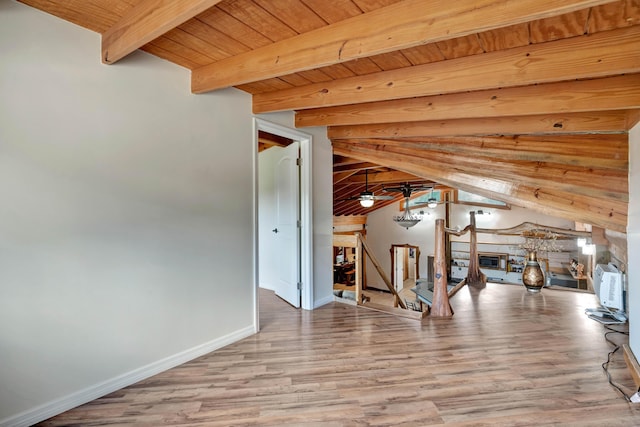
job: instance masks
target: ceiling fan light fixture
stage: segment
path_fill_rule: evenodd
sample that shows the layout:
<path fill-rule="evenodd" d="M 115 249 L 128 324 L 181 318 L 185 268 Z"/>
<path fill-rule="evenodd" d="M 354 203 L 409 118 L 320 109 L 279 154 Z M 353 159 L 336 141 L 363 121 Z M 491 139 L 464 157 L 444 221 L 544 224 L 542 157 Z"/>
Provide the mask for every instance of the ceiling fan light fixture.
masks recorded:
<path fill-rule="evenodd" d="M 360 193 L 360 203 L 362 207 L 367 208 L 372 207 L 374 204 L 374 196 L 372 192 L 367 191 Z"/>
<path fill-rule="evenodd" d="M 427 207 L 431 209 L 433 209 L 437 207 L 437 199 L 434 197 L 433 192 L 433 187 L 431 187 L 430 197 L 428 198 L 427 203 Z"/>

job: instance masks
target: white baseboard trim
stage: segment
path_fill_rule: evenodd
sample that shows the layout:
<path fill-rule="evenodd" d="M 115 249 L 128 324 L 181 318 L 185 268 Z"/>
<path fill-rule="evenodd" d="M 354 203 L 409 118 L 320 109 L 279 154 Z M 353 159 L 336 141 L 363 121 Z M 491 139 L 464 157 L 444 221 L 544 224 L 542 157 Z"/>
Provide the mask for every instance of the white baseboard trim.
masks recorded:
<path fill-rule="evenodd" d="M 260 283 L 259 286 L 261 288 L 272 291 L 275 291 L 275 286 L 274 288 L 271 284 L 265 283 Z"/>
<path fill-rule="evenodd" d="M 334 297 L 332 293 L 331 295 L 330 295 L 326 297 L 315 301 L 314 304 L 314 309 L 322 306 L 334 301 Z"/>
<path fill-rule="evenodd" d="M 0 420 L 0 427 L 26 427 L 47 419 L 66 411 L 128 386 L 199 357 L 247 337 L 256 333 L 256 326 L 252 325 L 227 335 L 141 367 L 116 377 L 94 385 L 28 410 Z"/>

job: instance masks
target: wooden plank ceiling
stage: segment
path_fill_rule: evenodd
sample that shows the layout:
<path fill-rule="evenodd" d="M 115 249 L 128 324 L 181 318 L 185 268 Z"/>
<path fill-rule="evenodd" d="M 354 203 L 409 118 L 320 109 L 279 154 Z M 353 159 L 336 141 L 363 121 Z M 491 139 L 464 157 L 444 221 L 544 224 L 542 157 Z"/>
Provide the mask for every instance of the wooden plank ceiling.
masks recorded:
<path fill-rule="evenodd" d="M 102 34 L 102 61 L 111 65 L 138 48 L 192 70 L 191 91 L 198 93 L 234 86 L 253 95 L 254 113 L 295 110 L 297 127 L 326 126 L 334 148 L 334 210 L 337 215 L 364 213 L 357 201 L 341 202 L 363 190 L 364 170 L 369 171 L 369 189 L 379 195 L 383 184 L 409 182 L 446 185 L 546 213 L 618 231 L 626 232 L 628 195 L 628 131 L 640 118 L 640 0 L 331 0 L 187 0 L 173 3 L 160 0 L 25 0 L 21 2 Z"/>

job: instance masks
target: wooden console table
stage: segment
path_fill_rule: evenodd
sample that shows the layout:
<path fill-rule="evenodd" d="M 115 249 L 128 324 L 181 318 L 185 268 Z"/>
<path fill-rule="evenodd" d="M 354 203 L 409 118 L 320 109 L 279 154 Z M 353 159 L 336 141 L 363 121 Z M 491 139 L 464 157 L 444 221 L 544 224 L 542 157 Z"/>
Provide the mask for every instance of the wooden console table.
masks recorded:
<path fill-rule="evenodd" d="M 570 265 L 565 265 L 565 268 L 575 280 L 577 280 L 578 284 L 578 286 L 577 284 L 578 289 L 587 289 L 588 287 L 588 281 L 587 283 L 588 276 L 583 274 L 578 274 L 575 270 L 571 269 Z M 584 282 L 584 287 L 580 285 Z"/>

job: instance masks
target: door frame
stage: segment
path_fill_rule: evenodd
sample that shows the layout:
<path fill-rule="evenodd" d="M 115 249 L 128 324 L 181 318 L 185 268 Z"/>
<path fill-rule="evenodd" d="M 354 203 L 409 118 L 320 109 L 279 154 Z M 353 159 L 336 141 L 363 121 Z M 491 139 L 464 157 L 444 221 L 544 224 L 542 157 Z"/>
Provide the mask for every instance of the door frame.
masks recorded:
<path fill-rule="evenodd" d="M 263 131 L 295 140 L 299 142 L 301 163 L 300 170 L 300 217 L 301 221 L 300 236 L 300 279 L 302 284 L 301 295 L 301 309 L 313 310 L 313 230 L 312 205 L 313 201 L 312 186 L 312 135 L 255 117 L 253 123 L 253 131 L 254 135 L 253 148 L 254 157 L 253 162 L 253 234 L 254 238 L 253 247 L 254 299 L 256 330 L 259 330 L 259 309 L 258 300 L 259 272 L 258 255 L 259 251 L 258 196 L 259 185 L 258 178 L 258 132 Z"/>
<path fill-rule="evenodd" d="M 390 249 L 391 259 L 391 282 L 394 287 L 396 286 L 395 279 L 395 268 L 396 270 L 395 261 L 396 249 L 402 248 L 403 250 L 414 249 L 415 251 L 414 257 L 415 261 L 414 269 L 415 267 L 415 280 L 419 279 L 419 262 L 420 250 L 419 246 L 415 245 L 407 244 L 392 244 Z M 403 272 L 404 270 L 404 264 L 403 266 Z"/>

